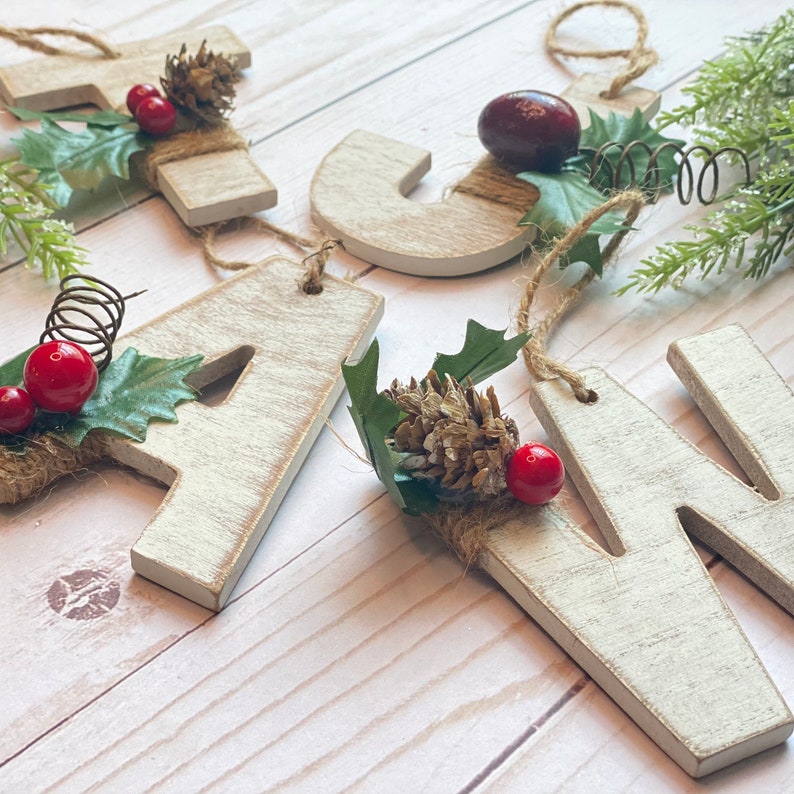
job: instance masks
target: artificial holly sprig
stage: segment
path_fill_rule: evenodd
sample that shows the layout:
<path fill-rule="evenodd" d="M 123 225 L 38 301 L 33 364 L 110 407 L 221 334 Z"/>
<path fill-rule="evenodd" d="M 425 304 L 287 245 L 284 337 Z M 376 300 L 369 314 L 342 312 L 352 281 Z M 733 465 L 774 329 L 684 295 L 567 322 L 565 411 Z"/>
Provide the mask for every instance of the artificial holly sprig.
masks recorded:
<path fill-rule="evenodd" d="M 642 149 L 654 150 L 667 143 L 678 146 L 684 142 L 660 135 L 643 117 L 639 109 L 629 118 L 611 113 L 605 120 L 590 110 L 590 126 L 580 134 L 574 110 L 558 96 L 546 101 L 542 92 L 518 92 L 498 98 L 495 102 L 511 97 L 511 104 L 500 104 L 501 115 L 487 114 L 489 125 L 505 129 L 505 137 L 509 142 L 522 137 L 526 142 L 526 157 L 518 157 L 516 150 L 503 157 L 497 134 L 486 129 L 485 141 L 490 143 L 489 149 L 508 167 L 518 171 L 517 177 L 538 187 L 541 199 L 519 220 L 519 225 L 537 227 L 543 245 L 578 224 L 589 212 L 602 204 L 615 185 L 604 166 L 591 173 L 591 163 L 596 153 L 607 143 L 615 143 L 603 155 L 620 182 L 628 183 L 631 174 L 619 172 L 617 161 L 624 147 L 635 143 L 637 154 L 632 154 L 634 173 L 639 180 L 649 167 L 649 155 Z M 608 213 L 590 228 L 559 263 L 564 267 L 575 261 L 583 261 L 600 276 L 603 268 L 599 237 L 627 231 L 620 213 Z M 677 170 L 673 151 L 665 151 L 655 163 L 652 181 L 655 190 L 668 189 Z M 554 132 L 558 125 L 562 126 L 561 136 L 567 143 L 563 148 L 555 142 Z M 490 106 L 486 106 L 479 124 L 480 137 L 484 138 L 482 120 Z M 515 129 L 516 122 L 528 129 Z M 567 104 L 568 112 L 559 110 Z M 537 123 L 541 129 L 532 129 Z"/>
<path fill-rule="evenodd" d="M 78 345 L 64 342 L 48 342 L 24 352 L 0 367 L 0 384 L 24 384 L 26 393 L 34 394 L 33 404 L 39 409 L 26 427 L 6 434 L 5 440 L 15 443 L 43 432 L 53 432 L 70 446 L 78 447 L 90 430 L 98 430 L 141 442 L 145 440 L 147 427 L 151 420 L 177 422 L 174 408 L 183 401 L 196 399 L 196 392 L 185 383 L 185 378 L 200 366 L 204 356 L 198 355 L 177 359 L 165 359 L 141 355 L 133 348 L 129 348 L 99 376 L 90 364 L 90 357 L 76 352 L 70 361 L 77 363 L 63 373 L 64 357 L 62 347 L 83 349 Z M 18 391 L 17 385 L 0 387 L 0 439 L 11 412 L 19 410 L 16 395 L 9 402 L 2 389 L 13 388 Z M 51 357 L 49 347 L 59 345 L 56 358 Z M 33 366 L 29 363 L 35 355 Z"/>
<path fill-rule="evenodd" d="M 24 128 L 21 138 L 11 139 L 19 149 L 21 163 L 38 172 L 38 179 L 47 185 L 52 200 L 58 207 L 66 207 L 75 190 L 94 191 L 107 176 L 116 176 L 126 180 L 130 178 L 129 157 L 151 145 L 151 140 L 142 134 L 132 118 L 124 114 L 109 115 L 107 111 L 79 114 L 37 113 L 41 123 L 40 131 Z M 58 121 L 72 121 L 78 117 L 85 126 L 79 130 L 66 129 Z M 95 123 L 95 116 L 101 114 L 102 123 Z M 11 108 L 11 112 L 18 113 L 17 109 Z"/>
<path fill-rule="evenodd" d="M 386 391 L 377 392 L 379 349 L 377 339 L 357 364 L 344 364 L 342 370 L 351 400 L 350 411 L 367 454 L 381 482 L 404 512 L 415 515 L 437 512 L 442 503 L 465 504 L 492 497 L 507 489 L 518 499 L 537 505 L 554 497 L 564 482 L 564 468 L 556 453 L 542 445 L 532 444 L 518 447 L 518 431 L 513 421 L 502 415 L 493 388 L 479 394 L 473 386 L 511 363 L 530 337 L 526 332 L 506 340 L 503 331 L 490 330 L 470 319 L 462 351 L 453 355 L 438 354 L 426 378 L 421 383 L 412 378 L 406 386 L 395 380 Z"/>
<path fill-rule="evenodd" d="M 113 360 L 113 346 L 124 316 L 126 300 L 141 293 L 124 296 L 105 281 L 78 276 L 65 279 L 48 315 L 39 343 L 0 366 L 0 437 L 14 445 L 47 432 L 57 433 L 61 441 L 76 448 L 91 430 L 100 430 L 140 441 L 145 439 L 148 422 L 153 419 L 176 421 L 175 406 L 182 401 L 195 398 L 196 394 L 183 380 L 203 361 L 201 355 L 171 360 L 139 355 L 135 349 L 129 347 L 120 358 Z"/>

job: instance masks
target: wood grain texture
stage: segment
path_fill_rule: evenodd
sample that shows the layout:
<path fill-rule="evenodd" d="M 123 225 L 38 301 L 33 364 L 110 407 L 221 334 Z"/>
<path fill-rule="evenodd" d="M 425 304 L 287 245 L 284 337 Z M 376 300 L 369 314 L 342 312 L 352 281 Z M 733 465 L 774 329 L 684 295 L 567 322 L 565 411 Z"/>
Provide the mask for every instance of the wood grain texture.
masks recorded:
<path fill-rule="evenodd" d="M 236 35 L 225 26 L 214 26 L 209 28 L 176 31 L 165 35 L 120 44 L 109 42 L 110 46 L 121 55 L 117 58 L 109 59 L 96 54 L 86 46 L 86 56 L 70 55 L 46 56 L 40 55 L 29 61 L 0 68 L 0 96 L 9 104 L 31 110 L 44 111 L 89 104 L 104 108 L 125 108 L 126 95 L 130 88 L 137 83 L 149 83 L 159 87 L 166 56 L 178 54 L 183 43 L 187 45 L 188 52 L 195 53 L 205 38 L 212 50 L 236 57 L 241 68 L 247 68 L 251 63 L 251 52 Z"/>
<path fill-rule="evenodd" d="M 340 363 L 363 352 L 382 312 L 382 298 L 329 275 L 319 295 L 307 295 L 298 287 L 305 268 L 286 259 L 271 259 L 264 265 L 243 272 L 117 342 L 122 350 L 131 345 L 146 355 L 174 358 L 201 351 L 208 359 L 195 386 L 199 388 L 244 365 L 245 370 L 222 406 L 210 408 L 195 401 L 179 407 L 179 425 L 152 424 L 145 443 L 109 439 L 108 456 L 172 487 L 165 500 L 131 552 L 133 568 L 142 575 L 212 610 L 221 609 L 252 555 L 342 389 Z"/>
<path fill-rule="evenodd" d="M 794 614 L 794 442 L 794 395 L 746 332 L 738 324 L 678 341 L 669 347 L 667 360 L 758 491 L 752 495 L 753 506 L 742 507 L 746 500 L 743 487 L 719 488 L 715 478 L 709 478 L 704 487 L 712 486 L 723 504 L 711 505 L 694 496 L 687 503 L 687 529 L 726 558 L 789 612 Z"/>
<path fill-rule="evenodd" d="M 324 428 L 223 611 L 216 615 L 130 571 L 129 551 L 162 500 L 163 488 L 117 466 L 84 473 L 19 509 L 0 508 L 0 671 L 0 789 L 12 791 L 318 791 L 527 792 L 685 794 L 789 793 L 794 783 L 791 742 L 694 781 L 658 747 L 492 579 L 468 571 L 387 500 L 375 475 Z M 479 110 L 504 91 L 534 88 L 560 93 L 580 69 L 577 61 L 566 67 L 544 54 L 543 32 L 561 6 L 558 0 L 371 3 L 366 0 L 268 1 L 212 5 L 197 2 L 116 4 L 74 0 L 52 3 L 11 0 L 3 5 L 4 24 L 88 25 L 111 41 L 126 41 L 185 26 L 225 25 L 245 37 L 254 61 L 240 85 L 234 125 L 252 142 L 252 155 L 280 190 L 269 221 L 311 235 L 308 190 L 318 162 L 352 130 L 362 128 L 433 151 L 433 168 L 411 195 L 435 202 L 482 156 L 475 130 Z M 578 368 L 599 365 L 686 437 L 731 471 L 739 469 L 663 360 L 670 341 L 740 321 L 790 386 L 794 381 L 794 329 L 790 320 L 794 274 L 785 258 L 758 284 L 729 273 L 651 296 L 611 294 L 659 243 L 679 239 L 700 210 L 665 198 L 641 214 L 640 232 L 627 236 L 614 269 L 594 283 L 551 340 L 552 353 Z M 108 185 L 69 210 L 82 244 L 91 251 L 92 272 L 129 292 L 148 287 L 145 297 L 129 302 L 125 330 L 157 317 L 216 283 L 219 275 L 203 264 L 199 245 L 164 201 L 133 186 Z M 506 327 L 529 270 L 518 260 L 465 278 L 433 279 L 404 275 L 337 252 L 328 267 L 385 296 L 388 309 L 378 329 L 383 377 L 421 375 L 439 350 L 459 350 L 468 316 L 494 328 Z M 674 108 L 701 63 L 723 53 L 723 37 L 764 25 L 790 5 L 782 0 L 737 5 L 719 0 L 642 0 L 659 62 L 640 82 L 661 92 L 665 109 Z M 786 701 L 794 702 L 794 618 L 729 565 L 695 540 L 699 555 Z M 57 287 L 43 282 L 13 254 L 0 265 L 0 358 L 12 355 L 34 342 Z M 119 604 L 102 618 L 75 622 L 52 610 L 45 595 L 56 580 L 83 568 L 109 570 L 120 586 Z M 527 402 L 527 375 L 518 364 L 493 378 L 500 402 L 528 439 L 548 440 Z M 565 31 L 585 45 L 634 41 L 633 20 L 591 24 L 572 17 Z M 243 231 L 222 236 L 221 254 L 253 261 L 287 246 Z M 571 484 L 564 493 L 564 508 L 584 532 L 598 532 Z M 579 270 L 575 267 L 537 294 L 538 311 L 544 314 Z M 357 449 L 356 432 L 342 399 L 330 415 L 340 437 Z M 8 114 L 0 114 L 0 137 L 7 144 L 22 126 Z M 32 57 L 0 41 L 2 64 Z"/>
<path fill-rule="evenodd" d="M 253 214 L 274 207 L 277 202 L 277 189 L 246 151 L 233 150 L 225 152 L 215 152 L 166 163 L 157 168 L 157 177 L 159 189 L 185 224 L 192 227 L 203 226 Z"/>
<path fill-rule="evenodd" d="M 582 130 L 590 126 L 590 115 L 588 109 L 592 109 L 598 116 L 607 117 L 611 112 L 619 115 L 630 116 L 639 108 L 644 119 L 649 120 L 655 116 L 661 106 L 661 93 L 630 84 L 615 99 L 609 99 L 601 95 L 610 87 L 611 79 L 604 75 L 583 73 L 560 93 L 575 109 L 580 119 Z"/>
<path fill-rule="evenodd" d="M 64 56 L 39 57 L 31 61 L 0 69 L 0 94 L 9 104 L 33 110 L 49 110 L 87 104 L 124 110 L 127 92 L 135 83 L 149 83 L 159 87 L 166 56 L 178 54 L 184 42 L 189 53 L 195 53 L 205 39 L 212 51 L 235 57 L 242 69 L 251 66 L 250 51 L 231 30 L 221 25 L 195 31 L 185 31 L 121 45 L 119 58 Z M 277 202 L 276 188 L 245 150 L 233 150 L 210 153 L 168 162 L 158 167 L 156 175 L 160 190 L 187 226 L 202 226 L 252 214 L 273 207 Z"/>
<path fill-rule="evenodd" d="M 587 384 L 600 395 L 596 403 L 580 404 L 564 382 L 546 382 L 533 388 L 531 402 L 612 550 L 608 554 L 552 506 L 529 511 L 526 520 L 508 524 L 492 537 L 485 567 L 643 729 L 690 775 L 701 777 L 786 740 L 794 727 L 794 719 L 704 568 L 684 532 L 690 509 L 709 521 L 714 533 L 771 534 L 781 521 L 780 510 L 706 458 L 600 370 L 586 370 Z M 757 351 L 753 362 L 731 343 L 729 358 L 741 370 L 761 368 Z M 701 354 L 691 368 L 721 369 Z M 749 402 L 762 403 L 760 394 L 744 391 Z M 726 345 L 726 337 L 717 333 L 710 346 Z M 778 393 L 764 395 L 774 403 Z M 764 449 L 753 443 L 757 455 Z"/>
<path fill-rule="evenodd" d="M 517 226 L 524 212 L 477 196 L 454 192 L 440 203 L 424 204 L 406 198 L 430 168 L 430 152 L 360 129 L 352 133 L 327 154 L 315 173 L 311 188 L 312 213 L 317 224 L 329 234 L 341 238 L 350 253 L 380 266 L 410 274 L 428 276 L 456 276 L 487 269 L 518 255 L 534 236 L 534 230 Z M 528 209 L 536 194 L 528 193 Z"/>

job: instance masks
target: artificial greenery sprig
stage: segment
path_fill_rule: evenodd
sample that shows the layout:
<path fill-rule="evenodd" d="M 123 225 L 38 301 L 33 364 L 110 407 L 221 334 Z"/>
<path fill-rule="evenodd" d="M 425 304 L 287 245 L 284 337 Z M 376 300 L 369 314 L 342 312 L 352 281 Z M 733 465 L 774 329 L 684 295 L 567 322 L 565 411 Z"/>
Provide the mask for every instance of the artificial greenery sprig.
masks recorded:
<path fill-rule="evenodd" d="M 659 128 L 675 123 L 692 126 L 696 143 L 716 147 L 731 146 L 740 148 L 756 161 L 757 173 L 749 185 L 735 189 L 722 206 L 699 223 L 685 226 L 695 239 L 664 244 L 634 272 L 618 294 L 634 289 L 641 292 L 656 292 L 667 284 L 677 289 L 691 273 L 703 279 L 711 272 L 721 273 L 730 266 L 741 270 L 746 278 L 762 279 L 776 261 L 794 252 L 794 82 L 794 75 L 790 69 L 791 53 L 794 48 L 794 10 L 789 10 L 770 26 L 746 37 L 728 39 L 726 55 L 719 60 L 705 64 L 696 81 L 682 90 L 692 101 L 658 117 Z"/>
<path fill-rule="evenodd" d="M 66 222 L 52 217 L 58 207 L 51 197 L 48 185 L 38 181 L 38 171 L 21 163 L 20 158 L 11 158 L 0 161 L 0 256 L 7 255 L 9 240 L 15 241 L 26 255 L 27 265 L 32 268 L 39 262 L 45 279 L 57 274 L 59 278 L 75 273 L 87 263 L 87 251 L 76 243 L 72 226 Z"/>
<path fill-rule="evenodd" d="M 671 111 L 659 113 L 655 123 L 659 130 L 676 123 L 691 128 L 694 138 L 711 147 L 734 146 L 740 148 L 750 157 L 774 157 L 777 146 L 770 132 L 778 113 L 785 110 L 794 94 L 794 73 L 791 69 L 791 54 L 794 49 L 794 9 L 789 9 L 765 29 L 742 36 L 729 37 L 725 40 L 726 54 L 720 58 L 703 64 L 695 81 L 681 90 L 689 101 Z"/>

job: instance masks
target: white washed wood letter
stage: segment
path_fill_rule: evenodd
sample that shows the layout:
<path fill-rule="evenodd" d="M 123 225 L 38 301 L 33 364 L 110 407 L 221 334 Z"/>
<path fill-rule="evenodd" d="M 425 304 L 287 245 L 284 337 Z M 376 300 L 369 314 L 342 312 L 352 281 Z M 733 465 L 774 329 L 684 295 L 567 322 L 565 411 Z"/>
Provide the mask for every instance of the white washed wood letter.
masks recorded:
<path fill-rule="evenodd" d="M 131 346 L 150 356 L 173 357 L 203 353 L 207 361 L 194 385 L 200 387 L 245 364 L 245 369 L 223 404 L 213 408 L 193 401 L 178 407 L 179 424 L 151 423 L 145 443 L 110 439 L 108 455 L 172 487 L 131 553 L 133 568 L 142 575 L 210 609 L 220 610 L 249 560 L 322 426 L 324 417 L 342 392 L 340 363 L 346 358 L 361 355 L 382 313 L 383 298 L 337 278 L 325 276 L 321 295 L 305 295 L 298 286 L 304 268 L 291 260 L 276 258 L 231 278 L 115 343 L 119 351 Z"/>
<path fill-rule="evenodd" d="M 530 401 L 615 555 L 603 553 L 568 519 L 553 507 L 527 512 L 527 519 L 503 526 L 491 539 L 486 568 L 638 724 L 690 775 L 701 776 L 784 741 L 792 733 L 792 716 L 685 535 L 682 525 L 706 540 L 791 611 L 794 497 L 794 396 L 742 330 L 735 326 L 678 343 L 671 354 L 702 402 L 707 403 L 718 433 L 732 427 L 732 446 L 750 445 L 748 472 L 768 496 L 781 495 L 772 502 L 703 455 L 598 368 L 586 371 L 587 384 L 599 394 L 597 403 L 580 404 L 566 385 L 558 381 L 535 385 Z"/>

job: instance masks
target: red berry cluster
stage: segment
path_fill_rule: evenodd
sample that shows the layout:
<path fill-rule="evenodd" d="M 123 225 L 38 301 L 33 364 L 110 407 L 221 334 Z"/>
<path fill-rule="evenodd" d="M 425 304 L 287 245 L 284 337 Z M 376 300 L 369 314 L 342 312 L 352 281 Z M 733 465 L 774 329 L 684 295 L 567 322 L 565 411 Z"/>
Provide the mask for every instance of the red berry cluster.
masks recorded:
<path fill-rule="evenodd" d="M 177 115 L 175 108 L 170 101 L 162 97 L 158 89 L 150 84 L 139 84 L 132 87 L 127 94 L 126 103 L 130 112 L 135 118 L 141 130 L 152 135 L 162 135 L 168 133 L 175 126 Z"/>
<path fill-rule="evenodd" d="M 19 434 L 28 429 L 34 421 L 37 408 L 50 412 L 77 414 L 94 391 L 98 381 L 97 367 L 89 353 L 80 345 L 67 341 L 55 340 L 42 343 L 30 353 L 23 370 L 24 388 L 13 386 L 0 387 L 0 434 Z"/>

